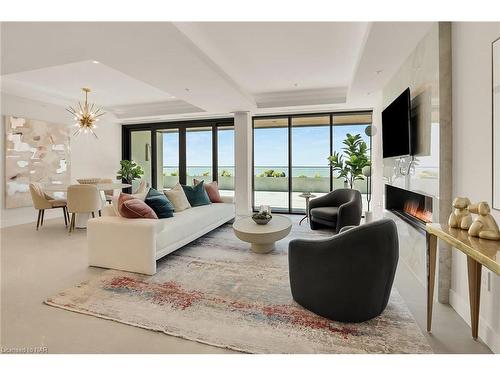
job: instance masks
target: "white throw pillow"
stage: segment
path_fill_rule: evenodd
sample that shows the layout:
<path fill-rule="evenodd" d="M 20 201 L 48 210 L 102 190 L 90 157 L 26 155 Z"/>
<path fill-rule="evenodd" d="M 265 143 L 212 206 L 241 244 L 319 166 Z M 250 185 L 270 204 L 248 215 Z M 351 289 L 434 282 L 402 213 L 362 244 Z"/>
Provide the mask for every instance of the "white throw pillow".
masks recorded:
<path fill-rule="evenodd" d="M 178 183 L 170 190 L 164 190 L 164 193 L 170 202 L 173 204 L 175 212 L 179 212 L 192 207 L 187 198 L 181 185 Z"/>

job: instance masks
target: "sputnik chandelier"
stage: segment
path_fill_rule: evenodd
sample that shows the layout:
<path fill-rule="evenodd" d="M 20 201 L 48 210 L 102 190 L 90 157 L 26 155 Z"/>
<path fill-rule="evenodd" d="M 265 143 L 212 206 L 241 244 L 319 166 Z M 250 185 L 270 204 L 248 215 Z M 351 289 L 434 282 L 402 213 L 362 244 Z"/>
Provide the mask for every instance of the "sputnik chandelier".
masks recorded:
<path fill-rule="evenodd" d="M 105 114 L 102 110 L 102 108 L 98 107 L 92 102 L 89 106 L 88 99 L 88 94 L 91 90 L 88 88 L 81 88 L 85 93 L 85 101 L 83 105 L 78 101 L 78 107 L 74 108 L 70 105 L 66 110 L 73 115 L 76 122 L 74 126 L 78 128 L 74 133 L 73 136 L 77 136 L 83 132 L 84 134 L 91 133 L 97 138 L 98 138 L 94 131 L 97 127 L 96 121 L 99 121 L 99 117 Z"/>

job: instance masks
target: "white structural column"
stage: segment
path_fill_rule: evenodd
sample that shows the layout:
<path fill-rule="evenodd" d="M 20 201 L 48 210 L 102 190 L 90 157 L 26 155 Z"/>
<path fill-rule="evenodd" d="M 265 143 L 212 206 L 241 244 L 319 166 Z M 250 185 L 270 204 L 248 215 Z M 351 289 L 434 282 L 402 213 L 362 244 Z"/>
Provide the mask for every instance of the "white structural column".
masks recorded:
<path fill-rule="evenodd" d="M 381 92 L 373 93 L 374 99 L 374 103 L 372 117 L 372 169 L 371 167 L 372 175 L 372 208 L 374 218 L 378 219 L 383 217 L 384 197 L 384 189 L 385 187 L 383 177 L 384 170 L 382 148 L 382 124 L 381 120 L 382 104 L 382 96 Z"/>
<path fill-rule="evenodd" d="M 252 200 L 252 150 L 253 146 L 252 141 L 252 118 L 250 112 L 235 112 L 234 116 L 235 136 L 235 193 L 236 215 L 249 215 L 252 210 L 251 204 Z"/>

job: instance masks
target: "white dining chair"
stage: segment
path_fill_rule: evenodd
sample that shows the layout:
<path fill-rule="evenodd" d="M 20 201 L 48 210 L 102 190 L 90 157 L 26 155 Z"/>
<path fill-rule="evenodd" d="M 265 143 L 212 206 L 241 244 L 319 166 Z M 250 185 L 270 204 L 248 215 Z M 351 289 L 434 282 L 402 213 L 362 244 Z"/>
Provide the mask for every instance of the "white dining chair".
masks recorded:
<path fill-rule="evenodd" d="M 68 221 L 67 202 L 65 199 L 56 199 L 49 195 L 45 193 L 41 184 L 34 182 L 29 184 L 29 187 L 34 208 L 38 210 L 38 216 L 36 230 L 38 230 L 40 226 L 43 226 L 44 217 L 44 213 L 46 209 L 51 209 L 62 208 L 66 227 L 68 225 Z"/>
<path fill-rule="evenodd" d="M 110 190 L 104 190 L 104 194 L 106 202 L 108 203 L 112 203 L 113 196 L 114 194 L 114 190 L 112 189 Z M 99 181 L 100 184 L 109 184 L 113 183 L 113 180 L 110 178 L 101 178 Z"/>
<path fill-rule="evenodd" d="M 99 217 L 101 214 L 101 210 L 103 203 L 100 193 L 95 185 L 87 184 L 78 184 L 76 185 L 69 185 L 67 192 L 67 206 L 68 210 L 71 215 L 69 230 L 70 234 L 75 228 L 75 220 L 76 214 L 92 214 L 92 217 L 95 217 L 95 212 L 99 212 Z"/>

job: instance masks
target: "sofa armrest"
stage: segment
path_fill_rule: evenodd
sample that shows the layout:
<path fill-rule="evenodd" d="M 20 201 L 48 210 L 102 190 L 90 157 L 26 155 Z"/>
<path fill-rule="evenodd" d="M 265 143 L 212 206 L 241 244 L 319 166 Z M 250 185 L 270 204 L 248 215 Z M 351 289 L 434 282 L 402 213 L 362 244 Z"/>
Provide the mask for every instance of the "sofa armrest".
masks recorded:
<path fill-rule="evenodd" d="M 90 219 L 87 226 L 88 254 L 89 265 L 147 274 L 151 275 L 156 272 L 156 239 L 157 235 L 164 227 L 164 220 L 142 219 L 130 219 L 114 216 L 105 216 L 100 218 Z"/>
<path fill-rule="evenodd" d="M 359 203 L 355 199 L 350 201 L 342 204 L 339 208 L 337 219 L 337 225 L 336 232 L 338 233 L 343 227 L 348 226 L 358 226 L 360 223 L 362 213 L 362 209 Z"/>

